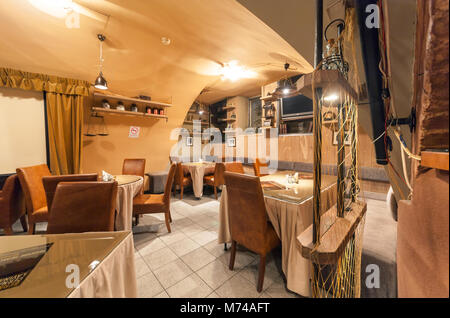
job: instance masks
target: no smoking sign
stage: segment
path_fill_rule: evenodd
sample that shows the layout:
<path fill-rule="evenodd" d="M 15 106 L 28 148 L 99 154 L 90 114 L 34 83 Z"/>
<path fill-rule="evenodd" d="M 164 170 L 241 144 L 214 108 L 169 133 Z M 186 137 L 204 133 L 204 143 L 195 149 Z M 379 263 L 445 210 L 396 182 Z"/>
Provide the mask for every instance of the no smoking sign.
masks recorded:
<path fill-rule="evenodd" d="M 139 136 L 140 131 L 140 127 L 134 126 L 130 126 L 129 134 L 129 138 L 138 138 Z"/>

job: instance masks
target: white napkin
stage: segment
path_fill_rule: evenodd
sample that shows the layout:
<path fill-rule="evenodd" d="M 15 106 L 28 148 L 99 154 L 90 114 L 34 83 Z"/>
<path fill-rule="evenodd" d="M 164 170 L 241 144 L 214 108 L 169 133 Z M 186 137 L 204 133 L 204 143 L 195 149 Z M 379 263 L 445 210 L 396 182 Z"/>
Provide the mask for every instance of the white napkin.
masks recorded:
<path fill-rule="evenodd" d="M 113 176 L 105 171 L 102 170 L 102 180 L 105 181 L 109 181 L 113 180 Z"/>

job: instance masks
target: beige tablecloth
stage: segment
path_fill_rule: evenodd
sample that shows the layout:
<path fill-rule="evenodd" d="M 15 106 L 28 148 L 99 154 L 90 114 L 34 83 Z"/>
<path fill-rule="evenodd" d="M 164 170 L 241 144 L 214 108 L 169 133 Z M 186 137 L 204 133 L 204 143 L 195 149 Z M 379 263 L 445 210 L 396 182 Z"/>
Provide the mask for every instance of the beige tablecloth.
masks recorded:
<path fill-rule="evenodd" d="M 115 247 L 107 257 L 92 271 L 68 297 L 71 298 L 137 298 L 137 287 L 134 257 L 134 250 L 133 237 L 132 233 L 128 233 L 127 237 Z"/>
<path fill-rule="evenodd" d="M 118 190 L 116 202 L 116 208 L 115 231 L 132 231 L 132 220 L 133 202 L 133 198 L 138 194 L 139 194 L 143 186 L 143 178 L 139 176 L 118 175 L 114 177 L 118 182 Z"/>
<path fill-rule="evenodd" d="M 184 163 L 183 166 L 187 168 L 191 176 L 193 185 L 193 189 L 195 197 L 201 198 L 203 194 L 203 179 L 205 175 L 212 174 L 214 173 L 215 165 L 214 163 L 206 162 L 196 162 L 194 163 Z"/>
<path fill-rule="evenodd" d="M 98 232 L 34 235 L 6 236 L 0 237 L 0 254 L 3 254 L 2 262 L 18 262 L 20 271 L 25 267 L 30 270 L 21 283 L 17 286 L 0 291 L 0 298 L 37 298 L 94 297 L 137 297 L 137 290 L 133 238 L 131 231 L 121 231 L 119 232 Z M 9 277 L 14 271 L 10 264 Z"/>
<path fill-rule="evenodd" d="M 287 184 L 286 173 L 279 173 L 277 174 L 261 177 L 261 181 L 274 181 L 282 185 L 289 187 L 289 190 L 264 190 L 266 209 L 270 220 L 282 243 L 282 270 L 286 277 L 288 289 L 303 296 L 308 297 L 311 295 L 310 288 L 310 273 L 311 263 L 306 259 L 301 256 L 301 252 L 297 240 L 297 236 L 301 234 L 308 226 L 312 224 L 312 202 L 313 180 L 300 180 L 298 185 L 291 185 Z M 218 243 L 227 243 L 231 242 L 231 236 L 229 226 L 228 214 L 227 193 L 225 185 L 222 190 L 222 195 L 220 201 Z M 336 203 L 336 177 L 322 176 L 322 209 L 321 213 L 324 213 Z"/>

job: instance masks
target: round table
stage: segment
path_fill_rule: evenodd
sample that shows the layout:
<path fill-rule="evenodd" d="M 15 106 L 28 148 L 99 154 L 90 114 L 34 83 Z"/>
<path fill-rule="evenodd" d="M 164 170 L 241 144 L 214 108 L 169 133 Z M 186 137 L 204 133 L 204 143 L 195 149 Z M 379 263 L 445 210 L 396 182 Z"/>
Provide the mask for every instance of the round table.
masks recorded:
<path fill-rule="evenodd" d="M 116 202 L 116 207 L 115 230 L 118 231 L 132 231 L 133 203 L 133 198 L 140 193 L 143 186 L 143 179 L 141 176 L 127 175 L 118 175 L 113 177 L 118 183 L 118 188 Z"/>

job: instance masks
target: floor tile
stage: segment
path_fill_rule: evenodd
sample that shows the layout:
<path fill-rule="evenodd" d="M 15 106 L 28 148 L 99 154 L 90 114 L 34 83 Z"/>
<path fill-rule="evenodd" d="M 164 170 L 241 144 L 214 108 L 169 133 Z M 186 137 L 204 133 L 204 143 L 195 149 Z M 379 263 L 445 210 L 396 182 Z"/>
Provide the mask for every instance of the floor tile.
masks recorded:
<path fill-rule="evenodd" d="M 164 244 L 162 240 L 155 236 L 152 239 L 141 243 L 138 245 L 136 247 L 140 255 L 143 257 L 149 254 L 157 251 L 167 246 Z"/>
<path fill-rule="evenodd" d="M 149 273 L 150 273 L 150 269 L 145 261 L 141 258 L 137 259 L 135 259 L 135 263 L 136 277 L 138 279 L 143 276 Z"/>
<path fill-rule="evenodd" d="M 253 262 L 257 257 L 259 261 L 259 256 L 249 251 L 237 251 L 236 253 L 234 266 L 234 270 L 238 271 L 242 269 L 246 266 Z M 226 253 L 218 257 L 218 261 L 219 260 L 224 264 L 228 266 L 229 265 L 231 253 Z"/>
<path fill-rule="evenodd" d="M 183 232 L 179 231 L 178 232 L 172 231 L 172 233 L 165 233 L 161 235 L 159 235 L 159 238 L 167 245 L 169 245 L 176 242 L 187 238 L 185 234 Z"/>
<path fill-rule="evenodd" d="M 189 237 L 190 237 L 202 231 L 206 230 L 205 228 L 195 223 L 193 223 L 188 226 L 181 228 L 181 231 Z"/>
<path fill-rule="evenodd" d="M 204 245 L 203 247 L 216 257 L 220 257 L 222 254 L 226 254 L 230 252 L 231 245 L 229 244 L 227 244 L 227 251 L 224 250 L 224 244 L 221 244 L 217 243 L 217 240 L 214 240 Z"/>
<path fill-rule="evenodd" d="M 274 298 L 297 298 L 300 297 L 296 294 L 287 290 L 285 282 L 282 280 L 280 280 L 275 282 L 264 291 L 271 297 Z"/>
<path fill-rule="evenodd" d="M 177 298 L 203 298 L 211 294 L 212 290 L 196 273 L 194 273 L 184 279 L 166 290 L 170 297 Z"/>
<path fill-rule="evenodd" d="M 154 298 L 170 298 L 170 296 L 166 293 L 168 292 L 164 291 L 159 294 L 153 297 Z"/>
<path fill-rule="evenodd" d="M 162 286 L 166 289 L 172 286 L 191 274 L 192 274 L 192 271 L 182 260 L 178 259 L 157 269 L 153 272 L 156 277 Z"/>
<path fill-rule="evenodd" d="M 153 297 L 165 290 L 163 288 L 156 278 L 153 273 L 149 273 L 137 279 L 137 287 L 138 297 L 143 298 L 148 298 Z"/>
<path fill-rule="evenodd" d="M 191 239 L 201 245 L 204 245 L 212 241 L 217 240 L 217 233 L 213 231 L 206 230 L 197 233 L 192 236 L 191 235 Z"/>
<path fill-rule="evenodd" d="M 167 247 L 166 247 L 154 252 L 149 254 L 143 257 L 145 261 L 149 267 L 152 271 L 157 269 L 177 259 L 178 258 L 174 252 Z"/>
<path fill-rule="evenodd" d="M 188 253 L 180 258 L 194 271 L 196 271 L 208 264 L 216 259 L 214 256 L 205 249 L 201 247 L 200 247 L 189 253 Z"/>
<path fill-rule="evenodd" d="M 194 241 L 188 238 L 186 238 L 169 245 L 169 248 L 179 257 L 180 257 L 200 247 L 200 245 Z"/>
<path fill-rule="evenodd" d="M 220 298 L 220 297 L 217 293 L 213 292 L 206 297 L 207 298 Z"/>
<path fill-rule="evenodd" d="M 236 274 L 237 272 L 228 270 L 230 269 L 217 259 L 197 271 L 197 273 L 211 288 L 216 289 L 226 281 Z"/>
<path fill-rule="evenodd" d="M 259 256 L 257 259 L 243 268 L 239 273 L 243 277 L 249 281 L 256 287 L 258 281 L 259 267 Z M 271 286 L 275 282 L 282 280 L 281 274 L 277 269 L 266 264 L 264 279 L 263 290 L 264 290 Z"/>
<path fill-rule="evenodd" d="M 226 298 L 256 298 L 260 296 L 256 289 L 256 286 L 250 283 L 247 279 L 243 278 L 240 274 L 235 275 L 235 276 L 228 280 L 221 286 L 214 291 L 221 297 Z"/>

